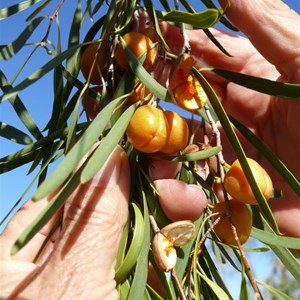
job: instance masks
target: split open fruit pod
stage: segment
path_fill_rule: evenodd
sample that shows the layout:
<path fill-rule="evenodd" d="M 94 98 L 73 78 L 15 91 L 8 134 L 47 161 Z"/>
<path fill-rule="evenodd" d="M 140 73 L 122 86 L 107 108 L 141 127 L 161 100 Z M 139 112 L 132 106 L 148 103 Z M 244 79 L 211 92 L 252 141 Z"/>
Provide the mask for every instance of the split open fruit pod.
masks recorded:
<path fill-rule="evenodd" d="M 160 269 L 166 272 L 170 271 L 175 267 L 177 260 L 177 253 L 175 247 L 179 247 L 183 246 L 192 240 L 194 236 L 195 231 L 195 227 L 192 222 L 187 220 L 188 221 L 180 221 L 172 223 L 166 226 L 159 231 L 154 237 L 152 244 L 152 249 L 154 258 L 156 263 Z"/>
<path fill-rule="evenodd" d="M 192 69 L 195 63 L 194 58 L 186 54 L 178 57 L 177 61 L 175 62 L 170 74 L 169 83 L 169 88 L 170 92 L 174 99 L 177 104 L 183 108 L 190 111 L 195 111 L 200 109 L 208 102 L 208 98 L 200 83 L 196 77 L 192 72 Z"/>

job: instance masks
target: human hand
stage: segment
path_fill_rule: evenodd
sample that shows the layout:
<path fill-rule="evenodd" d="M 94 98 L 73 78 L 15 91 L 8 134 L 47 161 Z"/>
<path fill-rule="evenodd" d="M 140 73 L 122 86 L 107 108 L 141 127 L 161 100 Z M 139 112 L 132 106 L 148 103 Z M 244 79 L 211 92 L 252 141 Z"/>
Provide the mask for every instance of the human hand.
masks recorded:
<path fill-rule="evenodd" d="M 260 1 L 232 0 L 227 15 L 231 22 L 246 35 L 249 39 L 226 33 L 220 30 L 210 30 L 216 38 L 233 57 L 229 57 L 222 53 L 208 38 L 201 30 L 187 31 L 191 48 L 191 54 L 196 61 L 196 68 L 211 67 L 222 68 L 268 79 L 292 83 L 300 83 L 300 61 L 299 57 L 300 29 L 300 17 L 279 0 L 264 0 Z M 298 101 L 279 98 L 257 92 L 227 81 L 211 72 L 203 72 L 221 99 L 225 109 L 228 113 L 247 126 L 275 152 L 299 180 L 300 176 L 299 162 L 300 158 L 300 129 L 297 124 L 300 113 L 300 105 Z M 283 197 L 278 199 L 271 199 L 269 203 L 282 233 L 288 236 L 300 237 L 300 199 L 283 179 L 259 154 L 253 147 L 245 142 L 244 146 L 247 156 L 254 158 L 265 167 L 272 179 L 275 188 L 283 191 Z M 174 53 L 178 54 L 182 51 L 183 39 L 179 29 L 162 22 L 161 29 L 166 41 Z M 225 136 L 222 139 L 223 153 L 227 162 L 231 163 L 235 158 Z M 161 80 L 165 81 L 168 75 L 168 69 L 164 68 L 165 73 Z M 224 5 L 228 1 L 219 1 Z M 300 251 L 294 252 L 300 257 Z"/>
<path fill-rule="evenodd" d="M 118 295 L 115 289 L 114 270 L 117 251 L 123 228 L 128 216 L 128 203 L 130 184 L 130 174 L 127 156 L 121 147 L 117 147 L 112 153 L 108 160 L 101 170 L 90 182 L 80 185 L 68 199 L 64 208 L 62 228 L 52 236 L 41 256 L 36 263 L 32 262 L 34 257 L 54 223 L 57 215 L 18 253 L 14 256 L 10 256 L 10 251 L 15 241 L 32 220 L 51 200 L 51 196 L 38 202 L 28 201 L 13 218 L 0 237 L 1 250 L 0 255 L 0 299 L 117 299 Z"/>

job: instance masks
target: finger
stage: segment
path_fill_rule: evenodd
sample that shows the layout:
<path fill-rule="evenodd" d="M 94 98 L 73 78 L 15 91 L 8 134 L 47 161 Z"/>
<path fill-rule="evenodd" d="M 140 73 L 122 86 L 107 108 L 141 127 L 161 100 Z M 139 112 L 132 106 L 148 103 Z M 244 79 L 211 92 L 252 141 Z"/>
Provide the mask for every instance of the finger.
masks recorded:
<path fill-rule="evenodd" d="M 12 247 L 17 239 L 21 234 L 27 226 L 29 226 L 33 219 L 33 216 L 37 216 L 48 204 L 48 203 L 53 197 L 57 191 L 55 191 L 48 196 L 43 199 L 39 201 L 35 202 L 31 200 L 27 201 L 13 217 L 8 224 L 4 230 L 0 237 L 0 260 L 10 260 L 8 259 L 28 261 L 31 262 L 42 245 L 45 239 L 48 235 L 53 226 L 55 221 L 60 213 L 60 211 L 34 236 L 29 243 L 16 254 L 12 257 L 10 253 Z M 47 251 L 52 247 L 50 242 Z"/>
<path fill-rule="evenodd" d="M 231 1 L 231 6 L 227 13 L 228 17 L 233 24 L 245 34 L 261 54 L 271 63 L 275 65 L 280 73 L 285 76 L 289 82 L 299 82 L 300 80 L 300 30 L 300 16 L 280 0 L 261 0 L 257 1 L 239 0 Z M 221 0 L 220 3 L 226 6 L 227 0 Z"/>
<path fill-rule="evenodd" d="M 43 290 L 43 294 L 52 293 L 52 299 L 60 299 L 62 294 L 67 298 L 76 298 L 80 295 L 81 299 L 116 299 L 114 275 L 114 269 L 117 251 L 123 228 L 128 216 L 128 204 L 130 184 L 130 174 L 128 158 L 122 148 L 117 146 L 97 175 L 87 183 L 80 185 L 66 202 L 62 232 L 56 243 L 52 254 L 33 283 L 24 291 L 24 295 L 34 298 L 38 296 L 36 286 Z M 59 282 L 59 288 L 54 285 Z M 52 278 L 54 284 L 50 284 Z"/>
<path fill-rule="evenodd" d="M 174 179 L 161 179 L 153 182 L 159 194 L 159 199 L 160 205 L 166 215 L 171 221 L 190 220 L 194 221 L 198 219 L 202 214 L 207 204 L 207 199 L 205 193 L 199 185 L 192 184 L 188 184 L 180 180 Z"/>

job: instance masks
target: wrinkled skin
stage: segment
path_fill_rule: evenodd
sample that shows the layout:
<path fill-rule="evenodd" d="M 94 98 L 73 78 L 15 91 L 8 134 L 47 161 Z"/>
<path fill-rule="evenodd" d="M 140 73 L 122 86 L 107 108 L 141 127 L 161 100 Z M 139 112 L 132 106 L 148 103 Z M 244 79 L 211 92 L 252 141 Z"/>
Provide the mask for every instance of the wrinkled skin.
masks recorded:
<path fill-rule="evenodd" d="M 64 220 L 61 230 L 54 235 L 41 259 L 35 264 L 31 262 L 33 257 L 51 226 L 47 225 L 28 245 L 15 256 L 10 256 L 10 250 L 15 240 L 36 214 L 45 207 L 51 197 L 36 203 L 29 201 L 14 217 L 0 237 L 0 261 L 0 297 L 6 299 L 10 294 L 15 299 L 117 299 L 117 294 L 115 290 L 114 273 L 115 258 L 123 226 L 127 217 L 130 180 L 128 160 L 122 149 L 118 147 L 112 154 L 105 167 L 89 184 L 79 186 L 67 203 L 64 214 Z M 212 32 L 225 48 L 232 54 L 233 58 L 225 56 L 213 45 L 201 31 L 188 32 L 193 54 L 199 67 L 208 66 L 221 67 L 261 77 L 293 83 L 300 83 L 300 17 L 278 0 L 232 0 L 228 18 L 252 41 L 214 30 Z M 300 130 L 297 119 L 300 114 L 300 106 L 297 101 L 280 99 L 252 91 L 236 85 L 207 72 L 206 75 L 220 96 L 227 111 L 250 128 L 272 148 L 299 180 L 300 176 L 299 161 L 300 153 Z M 282 232 L 292 236 L 300 236 L 300 222 L 299 217 L 300 205 L 299 198 L 287 185 L 257 154 L 250 146 L 246 145 L 247 155 L 255 158 L 264 165 L 269 172 L 277 189 L 282 189 L 284 194 L 283 198 L 269 201 Z M 180 51 L 180 45 L 173 45 L 179 33 L 175 29 L 164 24 L 162 30 L 173 49 Z M 224 155 L 229 162 L 235 159 L 224 141 Z M 160 185 L 159 193 L 164 193 L 164 185 Z"/>

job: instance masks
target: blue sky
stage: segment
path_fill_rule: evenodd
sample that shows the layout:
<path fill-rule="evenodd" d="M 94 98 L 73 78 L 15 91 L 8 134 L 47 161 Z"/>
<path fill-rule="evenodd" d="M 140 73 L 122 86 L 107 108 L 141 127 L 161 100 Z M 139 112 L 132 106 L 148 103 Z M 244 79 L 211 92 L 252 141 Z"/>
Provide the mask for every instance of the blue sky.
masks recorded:
<path fill-rule="evenodd" d="M 21 92 L 19 95 L 41 130 L 45 127 L 47 121 L 50 117 L 53 97 L 52 86 L 52 75 L 48 74 L 35 84 L 28 89 Z M 34 174 L 26 176 L 29 166 L 27 165 L 16 170 L 1 175 L 0 180 L 0 221 L 4 217 L 9 210 L 22 194 L 34 177 Z M 25 26 L 25 20 L 31 10 L 27 10 L 10 18 L 0 21 L 0 44 L 2 45 L 12 41 L 16 38 Z M 0 67 L 9 79 L 12 79 L 19 67 L 32 50 L 32 46 L 28 46 L 9 61 L 0 61 Z M 20 80 L 25 78 L 32 73 L 50 59 L 43 48 L 39 48 L 28 64 L 24 69 L 20 75 Z M 66 1 L 59 13 L 62 36 L 66 37 L 69 31 L 72 15 L 77 1 Z M 7 102 L 0 105 L 0 121 L 10 124 L 26 132 L 26 130 L 23 125 L 16 116 L 9 103 Z M 19 150 L 23 147 L 0 137 L 0 158 L 15 151 Z M 30 41 L 40 41 L 46 31 L 48 23 L 43 21 L 41 28 L 31 37 Z M 285 2 L 300 14 L 300 0 L 286 0 Z M 49 37 L 56 45 L 57 28 L 54 23 Z M 2 0 L 0 4 L 0 9 L 9 5 L 20 2 L 21 1 Z M 44 11 L 51 14 L 59 1 L 53 1 Z M 264 262 L 260 260 L 261 265 L 260 270 L 268 270 L 269 259 Z M 91 24 L 88 19 L 83 28 L 84 32 Z M 31 190 L 24 199 L 25 200 L 30 196 L 33 190 Z M 190 4 L 198 3 L 201 1 L 189 1 Z M 1 226 L 0 231 L 4 228 Z M 82 38 L 85 38 L 83 33 Z M 257 260 L 254 257 L 253 261 Z M 68 39 L 62 38 L 66 41 Z"/>

